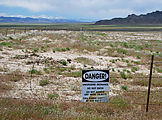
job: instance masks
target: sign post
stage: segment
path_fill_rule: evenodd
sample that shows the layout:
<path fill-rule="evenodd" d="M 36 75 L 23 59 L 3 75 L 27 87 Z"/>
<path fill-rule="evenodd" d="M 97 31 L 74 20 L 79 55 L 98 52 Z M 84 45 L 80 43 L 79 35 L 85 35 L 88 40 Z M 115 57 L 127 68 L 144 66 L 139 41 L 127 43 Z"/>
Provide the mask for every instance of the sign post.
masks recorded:
<path fill-rule="evenodd" d="M 110 80 L 109 74 L 109 70 L 82 70 L 82 102 L 109 102 L 109 78 Z"/>

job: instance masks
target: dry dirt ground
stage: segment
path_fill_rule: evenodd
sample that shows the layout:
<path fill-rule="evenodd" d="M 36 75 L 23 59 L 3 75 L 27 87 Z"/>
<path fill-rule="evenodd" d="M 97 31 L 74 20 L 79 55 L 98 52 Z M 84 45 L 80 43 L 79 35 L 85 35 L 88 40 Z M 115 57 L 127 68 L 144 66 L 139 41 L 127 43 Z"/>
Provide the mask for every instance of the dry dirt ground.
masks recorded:
<path fill-rule="evenodd" d="M 3 77 L 2 83 L 9 87 L 10 90 L 1 93 L 1 96 L 5 97 L 24 98 L 48 98 L 50 94 L 57 94 L 57 99 L 61 98 L 67 100 L 81 100 L 81 69 L 110 69 L 112 76 L 112 83 L 110 81 L 110 96 L 117 95 L 116 91 L 120 91 L 122 85 L 128 86 L 129 90 L 133 89 L 138 90 L 146 90 L 146 86 L 135 85 L 131 82 L 138 76 L 144 77 L 149 75 L 150 59 L 150 54 L 155 54 L 155 61 L 161 62 L 162 56 L 162 32 L 88 32 L 54 31 L 29 31 L 25 33 L 10 34 L 6 37 L 7 36 L 1 36 L 0 41 L 0 72 Z M 162 73 L 161 74 L 160 62 L 154 70 L 154 75 L 161 77 Z M 155 85 L 153 89 L 161 89 L 161 82 L 160 85 Z M 42 81 L 46 81 L 45 85 L 40 85 Z M 123 72 L 126 77 L 128 76 L 128 79 L 121 75 Z M 120 76 L 122 78 L 113 78 L 116 76 Z"/>
<path fill-rule="evenodd" d="M 126 98 L 133 100 L 137 99 L 141 100 L 141 97 L 133 93 L 129 95 L 129 92 L 134 91 L 147 91 L 148 82 L 150 69 L 151 55 L 154 55 L 154 59 L 153 76 L 151 90 L 153 92 L 162 91 L 162 32 L 101 32 L 69 31 L 36 31 L 28 31 L 25 33 L 8 34 L 7 36 L 0 34 L 0 96 L 3 98 L 34 99 L 45 100 L 50 99 L 55 100 L 70 101 L 74 100 L 79 101 L 81 100 L 81 71 L 84 69 L 102 69 L 100 70 L 109 69 L 110 71 L 110 98 L 114 96 L 123 95 L 127 96 Z M 154 102 L 161 104 L 162 95 L 157 96 L 159 97 L 154 98 Z M 126 91 L 128 94 L 124 95 Z"/>

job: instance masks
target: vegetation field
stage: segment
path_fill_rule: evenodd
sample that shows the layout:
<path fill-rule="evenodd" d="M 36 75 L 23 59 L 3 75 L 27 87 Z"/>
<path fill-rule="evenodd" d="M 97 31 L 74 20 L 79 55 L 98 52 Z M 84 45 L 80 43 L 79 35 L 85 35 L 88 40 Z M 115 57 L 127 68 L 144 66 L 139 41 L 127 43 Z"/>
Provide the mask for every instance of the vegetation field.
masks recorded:
<path fill-rule="evenodd" d="M 16 29 L 22 30 L 26 29 L 31 30 L 62 30 L 79 31 L 162 31 L 162 25 L 96 25 L 93 23 L 85 23 L 67 24 L 60 23 L 59 25 L 59 23 L 55 24 L 24 24 L 26 23 L 22 24 L 15 23 L 11 24 L 13 23 L 0 23 L 0 28 L 11 29 L 11 28 Z"/>
<path fill-rule="evenodd" d="M 94 26 L 86 24 L 75 24 L 35 25 L 27 25 L 23 24 L 21 25 L 15 24 L 13 25 L 5 24 L 0 25 L 0 119 L 5 120 L 64 120 L 117 120 L 129 119 L 134 120 L 162 120 L 162 38 L 162 34 L 161 30 L 162 26 L 100 26 Z M 110 90 L 109 94 L 110 98 L 110 103 L 81 103 L 81 75 L 83 69 L 110 69 Z M 150 101 L 149 112 L 145 113 L 146 106 L 148 82 L 150 72 L 151 56 L 154 55 L 153 74 L 152 79 Z M 120 31 L 120 29 L 126 29 L 129 31 Z M 130 29 L 136 30 L 130 33 Z M 108 31 L 113 29 L 117 31 Z M 157 31 L 149 31 L 153 29 Z"/>

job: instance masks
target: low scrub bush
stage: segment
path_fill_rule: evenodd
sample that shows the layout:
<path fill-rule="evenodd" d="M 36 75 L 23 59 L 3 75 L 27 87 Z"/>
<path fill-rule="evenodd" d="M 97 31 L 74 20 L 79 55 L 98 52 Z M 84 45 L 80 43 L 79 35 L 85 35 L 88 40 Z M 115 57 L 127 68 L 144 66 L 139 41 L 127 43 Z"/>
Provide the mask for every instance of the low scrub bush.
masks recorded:
<path fill-rule="evenodd" d="M 134 72 L 138 71 L 138 68 L 137 67 L 133 67 L 132 66 L 131 71 Z"/>
<path fill-rule="evenodd" d="M 39 84 L 41 85 L 39 86 L 44 86 L 50 83 L 49 82 L 48 80 L 41 80 Z"/>
<path fill-rule="evenodd" d="M 139 55 L 137 55 L 136 58 L 139 59 L 142 57 Z"/>
<path fill-rule="evenodd" d="M 35 51 L 35 53 L 39 51 L 39 48 L 35 48 L 33 51 L 34 53 Z"/>
<path fill-rule="evenodd" d="M 122 85 L 121 88 L 123 90 L 128 90 L 128 87 L 126 85 Z"/>
<path fill-rule="evenodd" d="M 157 72 L 162 73 L 162 69 L 161 68 L 157 68 Z"/>
<path fill-rule="evenodd" d="M 123 72 L 120 72 L 120 74 L 123 79 L 127 79 L 127 75 Z"/>
<path fill-rule="evenodd" d="M 56 47 L 57 48 L 53 49 L 53 53 L 57 52 L 55 51 L 61 52 L 70 51 L 70 48 L 68 47 L 64 48 L 60 48 Z"/>
<path fill-rule="evenodd" d="M 34 74 L 41 75 L 41 71 L 35 70 L 37 69 L 33 69 L 29 71 L 30 74 Z"/>
<path fill-rule="evenodd" d="M 59 62 L 61 63 L 61 64 L 65 66 L 67 65 L 67 62 L 64 60 L 63 60 Z"/>
<path fill-rule="evenodd" d="M 82 75 L 81 71 L 75 71 L 77 72 L 64 73 L 65 76 L 72 77 L 81 77 L 81 73 Z"/>
<path fill-rule="evenodd" d="M 50 94 L 48 94 L 48 98 L 53 99 L 58 98 L 60 96 L 58 94 L 54 93 Z"/>
<path fill-rule="evenodd" d="M 124 47 L 128 48 L 129 46 L 127 42 L 124 42 L 123 45 Z"/>
<path fill-rule="evenodd" d="M 106 36 L 106 33 L 102 33 L 98 32 L 98 33 L 95 34 L 97 35 Z"/>
<path fill-rule="evenodd" d="M 118 48 L 117 52 L 119 53 L 126 54 L 128 53 L 128 50 L 122 48 Z"/>
<path fill-rule="evenodd" d="M 139 51 L 143 50 L 143 46 L 139 45 L 135 47 L 135 50 L 139 50 Z"/>

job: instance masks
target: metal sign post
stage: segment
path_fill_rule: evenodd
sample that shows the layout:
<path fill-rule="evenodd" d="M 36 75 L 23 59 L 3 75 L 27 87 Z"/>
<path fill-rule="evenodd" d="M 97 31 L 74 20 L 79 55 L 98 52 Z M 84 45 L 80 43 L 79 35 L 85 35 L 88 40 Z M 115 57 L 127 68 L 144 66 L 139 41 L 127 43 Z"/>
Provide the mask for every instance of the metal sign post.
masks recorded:
<path fill-rule="evenodd" d="M 150 72 L 149 83 L 148 90 L 147 101 L 146 108 L 146 112 L 148 112 L 149 103 L 150 91 L 151 85 L 152 73 L 153 65 L 154 55 L 152 55 L 151 62 Z"/>

